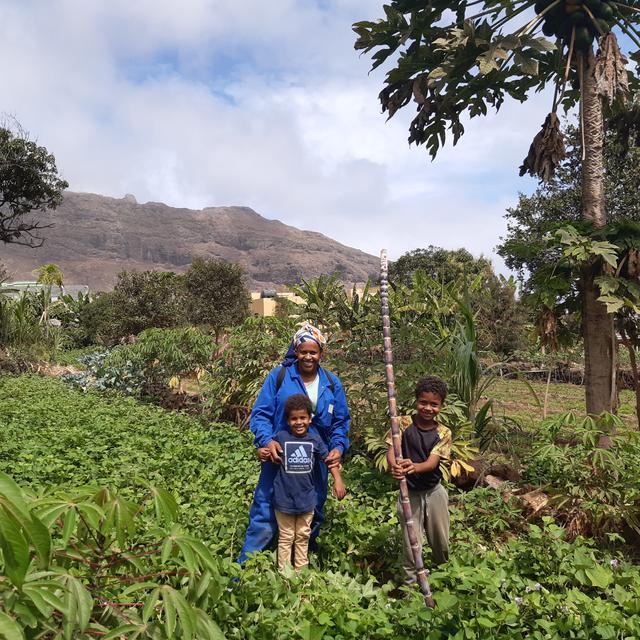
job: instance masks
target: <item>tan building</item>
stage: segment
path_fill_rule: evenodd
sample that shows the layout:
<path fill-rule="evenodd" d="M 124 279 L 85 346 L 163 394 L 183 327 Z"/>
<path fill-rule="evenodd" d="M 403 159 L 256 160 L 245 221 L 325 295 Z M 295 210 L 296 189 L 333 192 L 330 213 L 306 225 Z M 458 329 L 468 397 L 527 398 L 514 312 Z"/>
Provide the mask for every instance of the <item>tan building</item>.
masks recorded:
<path fill-rule="evenodd" d="M 251 292 L 250 312 L 254 315 L 265 317 L 270 317 L 275 316 L 277 307 L 278 299 L 286 299 L 298 304 L 304 304 L 304 299 L 290 291 L 280 291 L 272 290 L 254 291 Z M 354 286 L 345 285 L 345 292 L 350 303 L 353 298 Z M 355 291 L 360 297 L 364 293 L 365 283 L 355 283 Z M 369 287 L 369 294 L 376 294 L 379 287 Z"/>

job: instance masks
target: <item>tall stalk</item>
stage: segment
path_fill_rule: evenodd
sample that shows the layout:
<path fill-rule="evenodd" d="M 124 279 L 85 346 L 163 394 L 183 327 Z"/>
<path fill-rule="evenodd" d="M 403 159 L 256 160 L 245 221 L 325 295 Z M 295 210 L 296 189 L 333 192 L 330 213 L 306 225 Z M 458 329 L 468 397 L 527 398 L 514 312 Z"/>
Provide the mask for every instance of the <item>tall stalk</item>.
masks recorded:
<path fill-rule="evenodd" d="M 398 422 L 395 380 L 393 365 L 388 294 L 388 271 L 387 252 L 383 249 L 381 256 L 380 292 L 383 330 L 385 371 L 393 447 L 396 461 L 402 460 L 401 436 Z M 435 606 L 428 579 L 429 572 L 424 566 L 421 551 L 414 528 L 409 498 L 409 493 L 406 478 L 401 478 L 400 483 L 400 497 L 406 529 L 411 548 L 418 581 L 427 607 L 431 608 Z"/>

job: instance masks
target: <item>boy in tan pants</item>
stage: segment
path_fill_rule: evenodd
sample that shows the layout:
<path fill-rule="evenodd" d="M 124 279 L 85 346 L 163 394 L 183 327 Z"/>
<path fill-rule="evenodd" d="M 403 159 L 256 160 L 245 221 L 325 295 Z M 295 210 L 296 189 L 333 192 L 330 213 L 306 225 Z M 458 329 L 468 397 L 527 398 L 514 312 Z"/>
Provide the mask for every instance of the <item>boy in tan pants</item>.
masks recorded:
<path fill-rule="evenodd" d="M 306 394 L 294 394 L 286 400 L 284 409 L 289 431 L 279 431 L 273 439 L 282 447 L 282 458 L 274 483 L 273 501 L 278 528 L 278 566 L 281 571 L 287 563 L 291 563 L 292 551 L 294 558 L 293 566 L 297 571 L 308 564 L 308 548 L 311 524 L 316 503 L 316 493 L 312 475 L 317 459 L 324 460 L 330 451 L 317 433 L 308 433 L 312 420 L 312 402 Z M 339 500 L 347 493 L 339 469 L 335 467 L 329 470 L 334 479 L 333 493 Z"/>
<path fill-rule="evenodd" d="M 434 564 L 439 565 L 447 562 L 449 555 L 449 525 L 448 494 L 442 483 L 441 461 L 449 459 L 452 439 L 450 430 L 436 421 L 447 394 L 447 385 L 434 375 L 419 380 L 415 389 L 416 411 L 414 415 L 401 418 L 402 442 L 402 460 L 396 462 L 391 437 L 386 441 L 389 446 L 387 458 L 392 476 L 398 480 L 406 476 L 409 492 L 409 498 L 416 535 L 421 548 L 424 530 L 431 548 Z M 417 581 L 412 551 L 406 530 L 402 507 L 398 500 L 398 514 L 403 527 L 403 533 L 405 584 L 411 584 Z"/>

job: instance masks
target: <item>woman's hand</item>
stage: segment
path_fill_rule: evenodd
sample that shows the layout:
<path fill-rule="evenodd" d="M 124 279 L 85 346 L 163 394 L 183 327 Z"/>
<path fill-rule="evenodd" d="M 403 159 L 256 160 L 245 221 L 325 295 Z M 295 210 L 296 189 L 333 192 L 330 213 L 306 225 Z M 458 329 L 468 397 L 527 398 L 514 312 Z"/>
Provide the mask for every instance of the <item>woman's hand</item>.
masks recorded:
<path fill-rule="evenodd" d="M 282 460 L 280 456 L 283 450 L 280 444 L 273 439 L 264 449 L 267 451 L 265 452 L 266 456 L 264 461 L 270 461 L 276 464 L 281 464 Z M 260 453 L 257 454 L 260 456 Z M 258 451 L 260 452 L 260 448 Z"/>
<path fill-rule="evenodd" d="M 325 459 L 325 463 L 329 469 L 336 467 L 341 468 L 341 463 L 342 453 L 339 448 L 333 448 L 329 453 Z"/>

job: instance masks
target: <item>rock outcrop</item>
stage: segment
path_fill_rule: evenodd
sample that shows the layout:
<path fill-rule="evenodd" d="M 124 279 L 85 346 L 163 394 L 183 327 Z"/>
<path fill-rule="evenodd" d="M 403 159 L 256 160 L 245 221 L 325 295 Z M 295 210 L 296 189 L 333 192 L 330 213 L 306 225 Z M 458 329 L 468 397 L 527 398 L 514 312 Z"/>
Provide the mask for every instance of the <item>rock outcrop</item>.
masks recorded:
<path fill-rule="evenodd" d="M 33 268 L 52 261 L 62 268 L 67 283 L 88 284 L 92 290 L 104 290 L 113 287 L 118 271 L 156 269 L 183 272 L 195 256 L 210 257 L 238 263 L 245 267 L 250 285 L 255 288 L 298 282 L 302 278 L 309 278 L 337 271 L 346 282 L 360 282 L 377 273 L 377 258 L 343 245 L 319 233 L 299 230 L 275 220 L 268 220 L 249 208 L 240 206 L 214 207 L 197 210 L 170 207 L 161 203 L 150 202 L 140 205 L 132 194 L 120 199 L 85 193 L 66 192 L 63 204 L 49 215 L 52 227 L 43 230 L 45 241 L 42 247 L 35 249 L 5 244 L 0 250 L 0 261 L 6 265 L 12 279 L 31 279 Z"/>

